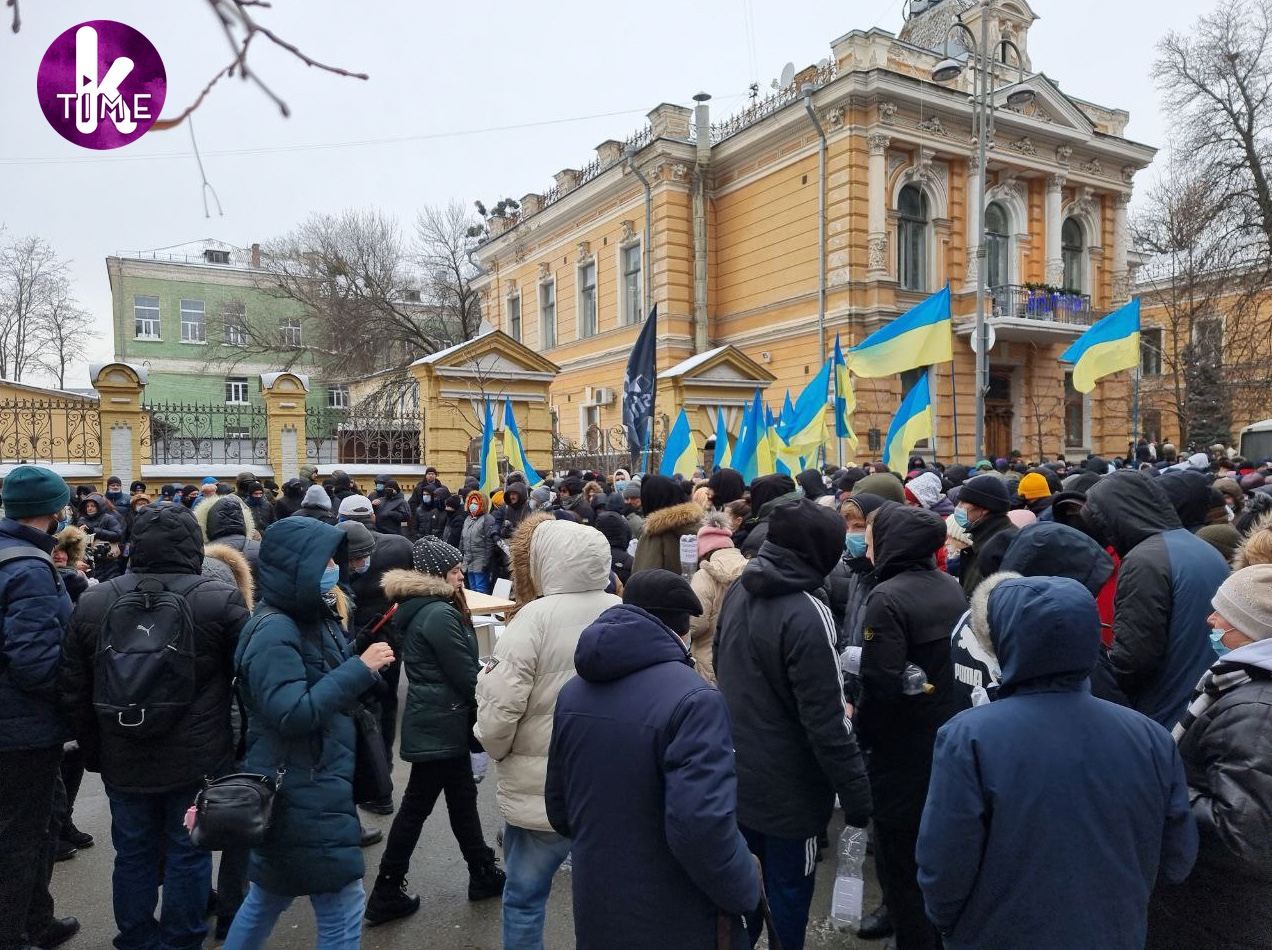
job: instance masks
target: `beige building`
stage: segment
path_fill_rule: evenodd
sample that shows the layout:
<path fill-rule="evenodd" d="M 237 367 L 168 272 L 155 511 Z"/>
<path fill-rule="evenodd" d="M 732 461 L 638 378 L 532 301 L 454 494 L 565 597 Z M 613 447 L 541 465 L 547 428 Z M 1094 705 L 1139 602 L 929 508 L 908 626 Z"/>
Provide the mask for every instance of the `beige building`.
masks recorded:
<path fill-rule="evenodd" d="M 849 31 L 832 42 L 827 59 L 797 72 L 790 83 L 735 115 L 714 122 L 705 98 L 693 110 L 664 102 L 649 113 L 649 125 L 625 140 L 606 140 L 585 166 L 559 171 L 549 191 L 526 194 L 514 214 L 492 219 L 489 239 L 479 249 L 485 312 L 493 324 L 562 368 L 549 393 L 558 434 L 573 441 L 619 423 L 623 367 L 651 302 L 659 311 L 660 416 L 688 406 L 700 444 L 713 433 L 716 407 L 723 407 L 735 436 L 742 406 L 758 383 L 776 408 L 788 388 L 797 395 L 840 335 L 847 348 L 949 282 L 955 317 L 955 361 L 935 368 L 936 456 L 967 459 L 973 451 L 974 357 L 968 345 L 976 297 L 977 201 L 987 202 L 986 267 L 993 334 L 987 407 L 987 448 L 992 455 L 1124 450 L 1131 428 L 1126 374 L 1106 380 L 1087 398 L 1074 392 L 1057 357 L 1081 331 L 1128 296 L 1128 204 L 1134 174 L 1152 160 L 1155 149 L 1126 139 L 1127 112 L 1068 97 L 1029 57 L 1029 36 L 1037 18 L 1024 0 L 994 0 L 989 27 L 992 47 L 1009 38 L 1021 49 L 1032 103 L 1016 112 L 998 92 L 985 195 L 978 195 L 969 70 L 947 85 L 930 79 L 956 15 L 979 37 L 982 6 L 969 0 L 938 0 L 907 21 L 898 36 L 879 29 Z M 905 379 L 857 380 L 859 457 L 877 457 Z M 1003 66 L 996 85 L 1009 86 L 1016 70 Z"/>

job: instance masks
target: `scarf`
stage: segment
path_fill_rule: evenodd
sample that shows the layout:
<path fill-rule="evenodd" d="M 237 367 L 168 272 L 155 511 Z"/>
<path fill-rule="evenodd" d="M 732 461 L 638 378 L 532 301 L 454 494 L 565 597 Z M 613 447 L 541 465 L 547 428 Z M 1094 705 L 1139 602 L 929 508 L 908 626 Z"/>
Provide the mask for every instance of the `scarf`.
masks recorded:
<path fill-rule="evenodd" d="M 1204 673 L 1194 691 L 1192 700 L 1180 721 L 1172 730 L 1172 736 L 1178 745 L 1187 731 L 1205 711 L 1219 699 L 1222 694 L 1252 681 L 1252 677 L 1245 667 L 1220 660 Z"/>

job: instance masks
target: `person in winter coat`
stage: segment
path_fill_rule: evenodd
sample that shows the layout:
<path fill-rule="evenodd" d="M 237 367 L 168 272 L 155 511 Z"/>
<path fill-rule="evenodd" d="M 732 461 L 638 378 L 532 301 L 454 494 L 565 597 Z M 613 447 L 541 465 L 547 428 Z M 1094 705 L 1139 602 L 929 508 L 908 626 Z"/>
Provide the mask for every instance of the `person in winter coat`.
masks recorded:
<path fill-rule="evenodd" d="M 843 684 L 834 647 L 836 635 L 829 607 L 815 595 L 843 551 L 843 521 L 835 512 L 808 500 L 798 500 L 774 509 L 765 542 L 724 597 L 714 643 L 714 669 L 732 719 L 738 778 L 738 823 L 752 851 L 759 857 L 778 936 L 786 950 L 802 950 L 813 891 L 817 837 L 827 829 L 837 794 L 847 823 L 864 827 L 871 815 L 871 796 L 861 753 L 844 705 Z M 753 943 L 760 931 L 758 919 L 749 927 Z"/>
<path fill-rule="evenodd" d="M 1003 480 L 996 475 L 981 475 L 967 481 L 962 487 L 954 514 L 957 523 L 971 538 L 971 545 L 962 551 L 959 562 L 959 582 L 965 595 L 970 597 L 983 578 L 994 572 L 1008 543 L 1017 530 L 1006 515 L 1010 507 L 1010 496 Z"/>
<path fill-rule="evenodd" d="M 1017 487 L 1017 495 L 1023 502 L 1026 509 L 1038 516 L 1051 507 L 1054 492 L 1046 477 L 1040 471 L 1034 471 L 1026 474 L 1022 477 Z"/>
<path fill-rule="evenodd" d="M 958 582 L 936 567 L 935 553 L 946 541 L 946 523 L 937 515 L 924 509 L 885 503 L 870 515 L 867 531 L 868 554 L 874 563 L 874 587 L 865 605 L 863 643 L 860 665 L 861 692 L 857 718 L 861 736 L 869 751 L 869 782 L 875 805 L 875 854 L 883 896 L 893 925 L 898 950 L 924 950 L 940 946 L 938 937 L 925 915 L 913 855 L 931 771 L 932 751 L 938 729 L 957 711 L 948 634 L 967 606 Z M 912 665 L 925 673 L 925 691 L 907 690 L 904 676 Z"/>
<path fill-rule="evenodd" d="M 610 578 L 611 555 L 604 537 L 594 529 L 542 513 L 526 518 L 511 542 L 514 594 L 519 607 L 495 646 L 492 660 L 479 676 L 476 691 L 478 706 L 475 734 L 497 766 L 499 808 L 505 820 L 504 848 L 507 879 L 503 902 L 503 945 L 521 950 L 542 950 L 547 901 L 553 876 L 569 851 L 570 841 L 554 831 L 547 818 L 544 791 L 553 714 L 559 692 L 575 674 L 574 655 L 581 632 L 620 599 L 604 592 Z"/>
<path fill-rule="evenodd" d="M 463 567 L 468 588 L 481 593 L 490 593 L 491 583 L 490 571 L 495 547 L 491 532 L 493 520 L 488 513 L 488 501 L 481 492 L 473 491 L 468 494 L 465 500 L 467 519 L 463 524 L 460 548 L 463 554 Z"/>
<path fill-rule="evenodd" d="M 606 538 L 611 550 L 612 570 L 620 583 L 626 585 L 632 573 L 634 558 L 627 552 L 631 539 L 631 531 L 626 519 L 622 515 L 612 511 L 603 511 L 597 515 L 596 527 Z"/>
<path fill-rule="evenodd" d="M 715 684 L 716 680 L 713 659 L 713 646 L 723 598 L 730 585 L 740 576 L 747 563 L 746 559 L 733 545 L 731 529 L 722 511 L 708 512 L 698 533 L 698 568 L 692 578 L 691 587 L 702 607 L 701 612 L 690 619 L 690 649 L 695 668 L 708 683 Z"/>
<path fill-rule="evenodd" d="M 682 535 L 696 534 L 702 523 L 703 509 L 691 501 L 677 502 L 681 496 L 671 479 L 658 475 L 649 475 L 642 481 L 641 490 L 644 524 L 633 562 L 633 573 L 648 569 L 659 568 L 679 574 L 681 570 L 680 539 Z"/>
<path fill-rule="evenodd" d="M 464 498 L 458 494 L 449 494 L 443 503 L 443 511 L 447 520 L 442 539 L 452 546 L 462 548 L 462 533 L 464 525 L 468 519 L 467 513 L 464 509 Z"/>
<path fill-rule="evenodd" d="M 469 757 L 470 725 L 476 709 L 475 688 L 479 669 L 477 640 L 464 603 L 462 553 L 433 537 L 421 538 L 413 547 L 413 570 L 392 570 L 383 577 L 384 593 L 400 607 L 394 618 L 409 683 L 401 731 L 401 756 L 411 764 L 411 775 L 389 835 L 366 911 L 367 922 L 373 925 L 408 916 L 419 909 L 420 897 L 406 892 L 405 877 L 422 828 L 443 792 L 451 826 L 469 869 L 468 900 L 480 900 L 502 894 L 505 879 L 485 841 L 477 808 L 477 790 Z"/>
<path fill-rule="evenodd" d="M 636 575 L 624 594 L 624 603 L 607 610 L 581 634 L 574 658 L 579 675 L 566 684 L 557 701 L 545 789 L 547 814 L 555 830 L 571 842 L 575 936 L 579 950 L 645 950 L 656 945 L 693 950 L 750 947 L 742 915 L 754 911 L 760 900 L 760 879 L 736 820 L 736 782 L 730 721 L 724 699 L 695 675 L 685 644 L 691 619 L 701 608 L 688 583 L 681 576 L 653 569 Z"/>
<path fill-rule="evenodd" d="M 755 479 L 750 490 L 751 516 L 734 536 L 734 545 L 748 558 L 755 557 L 767 536 L 769 519 L 776 507 L 799 499 L 800 495 L 793 480 L 788 475 L 774 474 Z"/>
<path fill-rule="evenodd" d="M 746 491 L 746 484 L 741 474 L 731 468 L 722 468 L 712 474 L 708 480 L 708 486 L 711 490 L 712 504 L 717 509 L 722 511 L 728 503 L 744 498 Z"/>
<path fill-rule="evenodd" d="M 259 551 L 259 535 L 254 525 L 249 532 L 248 525 L 252 523 L 252 511 L 236 494 L 199 505 L 194 511 L 206 543 L 218 542 L 243 554 L 255 572 Z"/>
<path fill-rule="evenodd" d="M 557 487 L 557 497 L 555 505 L 556 509 L 570 511 L 583 523 L 591 525 L 595 520 L 595 512 L 584 496 L 584 481 L 578 477 L 568 477 L 561 480 Z"/>
<path fill-rule="evenodd" d="M 1190 706 L 1173 731 L 1187 775 L 1188 795 L 1201 838 L 1197 861 L 1186 881 L 1158 885 L 1150 903 L 1147 950 L 1171 950 L 1179 946 L 1204 950 L 1265 950 L 1272 945 L 1272 910 L 1266 898 L 1272 883 L 1272 733 L 1267 726 L 1272 719 L 1272 565 L 1262 564 L 1241 569 L 1226 580 L 1213 597 L 1210 621 L 1217 660 L 1198 682 Z"/>
<path fill-rule="evenodd" d="M 240 472 L 236 479 L 234 494 L 244 503 L 250 513 L 253 526 L 258 534 L 266 530 L 275 519 L 275 512 L 265 496 L 264 486 L 255 475 L 249 472 Z"/>
<path fill-rule="evenodd" d="M 988 595 L 988 629 L 1003 672 L 999 701 L 962 712 L 941 729 L 917 849 L 920 882 L 929 916 L 949 950 L 1026 946 L 1032 950 L 1138 950 L 1144 946 L 1146 908 L 1155 883 L 1182 880 L 1193 863 L 1198 843 L 1182 766 L 1168 732 L 1138 713 L 1092 697 L 1086 683 L 1100 651 L 1099 618 L 1093 596 L 1078 582 L 1069 578 L 1037 577 L 1005 580 Z M 1171 947 L 1198 946 L 1182 941 Z"/>
<path fill-rule="evenodd" d="M 409 525 L 411 518 L 410 509 L 395 480 L 390 479 L 380 483 L 384 486 L 381 496 L 371 501 L 375 512 L 375 530 L 384 534 L 403 535 L 404 525 Z"/>
<path fill-rule="evenodd" d="M 344 533 L 313 518 L 287 518 L 271 526 L 262 540 L 259 563 L 260 604 L 240 636 L 236 659 L 240 688 L 248 719 L 245 771 L 268 775 L 287 770 L 274 799 L 271 825 L 265 844 L 253 850 L 249 870 L 250 890 L 232 925 L 225 946 L 231 950 L 252 950 L 266 946 L 278 918 L 297 896 L 308 896 L 316 914 L 319 946 L 358 947 L 364 906 L 361 831 L 352 797 L 356 731 L 349 710 L 378 682 L 377 671 L 394 660 L 392 649 L 385 643 L 372 644 L 359 658 L 351 655 L 336 614 L 323 597 L 336 586 L 347 540 Z"/>
<path fill-rule="evenodd" d="M 308 486 L 304 480 L 299 478 L 292 478 L 283 483 L 281 493 L 274 503 L 274 510 L 275 520 L 280 520 L 296 513 L 302 505 Z"/>
<path fill-rule="evenodd" d="M 336 519 L 333 510 L 331 498 L 321 486 L 313 485 L 306 491 L 300 508 L 295 512 L 295 516 L 318 520 L 329 525 L 334 525 Z"/>
<path fill-rule="evenodd" d="M 234 654 L 240 631 L 248 619 L 248 608 L 237 587 L 203 574 L 204 542 L 194 513 L 183 507 L 165 504 L 144 509 L 135 521 L 129 574 L 91 588 L 78 601 L 67 638 L 63 696 L 87 770 L 100 772 L 111 809 L 111 831 L 115 854 L 113 885 L 118 947 L 199 946 L 207 934 L 206 909 L 211 883 L 212 855 L 193 846 L 181 822 L 204 779 L 232 771 L 234 740 L 230 727 Z M 184 675 L 192 676 L 189 705 L 167 713 L 166 727 L 144 731 L 145 716 L 165 714 L 143 707 L 136 723 L 129 714 L 101 715 L 94 703 L 120 706 L 130 700 L 144 703 L 148 697 L 116 693 L 109 684 L 124 672 L 140 675 L 134 667 L 116 667 L 112 677 L 101 668 L 114 660 L 100 651 L 99 639 L 132 632 L 113 628 L 112 610 L 122 599 L 137 590 L 172 593 L 184 600 L 193 624 L 193 660 Z M 155 637 L 177 637 L 176 620 L 171 628 L 152 631 Z M 151 626 L 173 615 L 156 610 L 149 615 Z M 160 883 L 163 888 L 162 912 L 155 920 Z M 149 698 L 171 701 L 170 693 Z M 131 619 L 141 626 L 140 614 Z"/>
<path fill-rule="evenodd" d="M 624 508 L 622 513 L 627 521 L 632 532 L 632 536 L 639 539 L 643 533 L 644 516 L 641 511 L 641 487 L 638 482 L 629 482 L 623 493 Z"/>
<path fill-rule="evenodd" d="M 443 505 L 449 493 L 443 489 L 439 489 L 435 492 L 425 491 L 415 509 L 415 520 L 416 532 L 419 537 L 426 536 L 441 538 L 446 529 L 448 518 Z"/>
<path fill-rule="evenodd" d="M 106 581 L 121 575 L 126 571 L 127 561 L 122 550 L 127 534 L 123 519 L 115 512 L 113 506 L 102 495 L 93 493 L 83 501 L 81 516 L 75 524 L 93 536 L 92 545 L 104 544 L 109 546 L 111 552 L 94 557 L 93 577 L 99 581 Z"/>
<path fill-rule="evenodd" d="M 1211 598 L 1229 574 L 1227 565 L 1213 548 L 1184 529 L 1159 481 L 1137 472 L 1121 471 L 1105 477 L 1089 490 L 1083 517 L 1096 539 L 1110 545 L 1121 558 L 1114 609 L 1114 639 L 1106 658 L 1117 685 L 1132 707 L 1169 728 L 1179 721 L 1187 705 L 1192 687 L 1213 661 L 1207 620 Z"/>
<path fill-rule="evenodd" d="M 954 506 L 943 493 L 941 478 L 936 472 L 924 471 L 908 482 L 904 488 L 918 501 L 920 506 L 935 513 L 944 518 L 953 513 Z"/>
<path fill-rule="evenodd" d="M 519 526 L 531 513 L 528 503 L 528 492 L 524 481 L 509 481 L 504 488 L 504 504 L 496 511 L 492 513 L 492 530 L 495 540 L 510 541 Z"/>
<path fill-rule="evenodd" d="M 864 645 L 865 605 L 876 582 L 873 563 L 868 556 L 866 534 L 868 517 L 885 503 L 885 498 L 868 493 L 853 494 L 841 504 L 839 510 L 845 526 L 844 554 L 827 579 L 832 613 L 840 617 L 836 648 L 843 658 L 840 666 L 844 668 L 845 698 L 855 706 L 860 697 L 860 652 Z M 854 648 L 855 654 L 845 653 L 850 648 Z"/>

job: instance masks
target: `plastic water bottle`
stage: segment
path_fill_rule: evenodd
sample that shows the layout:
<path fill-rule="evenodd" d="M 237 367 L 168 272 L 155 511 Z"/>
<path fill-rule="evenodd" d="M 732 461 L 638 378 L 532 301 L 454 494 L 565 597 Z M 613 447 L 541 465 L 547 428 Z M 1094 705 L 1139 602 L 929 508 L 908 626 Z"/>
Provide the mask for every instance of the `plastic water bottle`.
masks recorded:
<path fill-rule="evenodd" d="M 863 911 L 864 886 L 863 869 L 867 846 L 867 830 L 847 825 L 839 838 L 839 856 L 833 891 L 830 917 L 832 926 L 835 930 L 856 932 L 860 925 Z"/>
<path fill-rule="evenodd" d="M 925 695 L 933 693 L 935 688 L 928 680 L 925 671 L 914 663 L 907 663 L 902 677 L 902 692 L 906 695 Z"/>

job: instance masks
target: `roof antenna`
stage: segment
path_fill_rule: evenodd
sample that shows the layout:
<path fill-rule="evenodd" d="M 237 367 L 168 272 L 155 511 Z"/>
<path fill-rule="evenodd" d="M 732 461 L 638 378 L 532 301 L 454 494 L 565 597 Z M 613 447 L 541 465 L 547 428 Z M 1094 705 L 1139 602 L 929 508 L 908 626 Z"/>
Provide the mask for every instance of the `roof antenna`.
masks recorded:
<path fill-rule="evenodd" d="M 201 195 L 205 214 L 205 218 L 210 218 L 208 199 L 208 193 L 210 192 L 218 210 L 218 216 L 223 216 L 223 211 L 214 188 L 207 179 L 195 137 L 193 116 L 189 116 L 187 122 L 195 157 L 202 181 Z"/>

